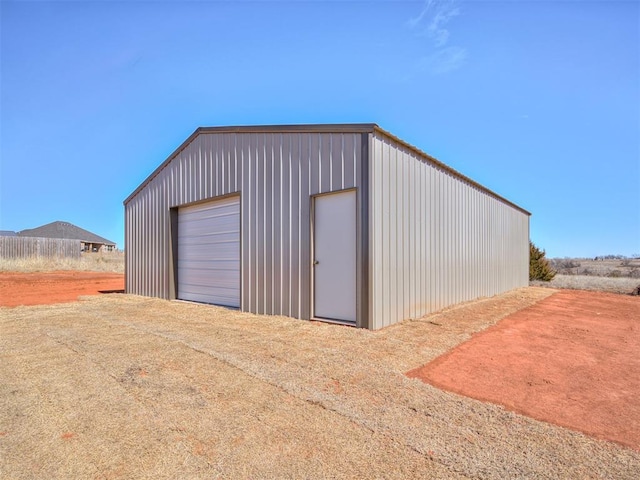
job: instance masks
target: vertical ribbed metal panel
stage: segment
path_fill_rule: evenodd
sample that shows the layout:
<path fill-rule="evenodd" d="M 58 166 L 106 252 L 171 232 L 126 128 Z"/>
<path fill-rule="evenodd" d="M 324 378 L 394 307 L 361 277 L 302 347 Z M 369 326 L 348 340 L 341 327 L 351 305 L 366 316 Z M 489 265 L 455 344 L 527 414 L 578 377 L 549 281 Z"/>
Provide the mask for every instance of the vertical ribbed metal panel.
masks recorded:
<path fill-rule="evenodd" d="M 381 328 L 408 318 L 415 318 L 459 302 L 496 294 L 528 284 L 528 250 L 529 216 L 498 198 L 455 175 L 384 134 L 377 132 L 370 135 L 370 202 L 369 206 L 370 248 L 370 289 L 372 328 Z"/>
<path fill-rule="evenodd" d="M 172 299 L 170 271 L 172 235 L 169 209 L 239 192 L 241 201 L 241 306 L 242 310 L 258 313 L 286 315 L 306 319 L 310 317 L 310 208 L 312 195 L 360 187 L 362 162 L 360 133 L 271 133 L 227 132 L 223 133 L 200 133 L 180 151 L 139 191 L 125 203 L 126 287 L 129 293 Z"/>

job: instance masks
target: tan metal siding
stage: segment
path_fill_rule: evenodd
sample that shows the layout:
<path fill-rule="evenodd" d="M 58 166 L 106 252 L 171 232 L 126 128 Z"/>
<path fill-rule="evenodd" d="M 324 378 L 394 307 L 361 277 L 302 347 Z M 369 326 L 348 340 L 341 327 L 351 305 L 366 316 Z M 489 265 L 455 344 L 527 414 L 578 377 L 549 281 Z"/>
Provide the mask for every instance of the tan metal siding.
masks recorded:
<path fill-rule="evenodd" d="M 370 289 L 372 328 L 381 328 L 408 318 L 416 318 L 450 305 L 484 296 L 490 296 L 528 284 L 528 240 L 529 218 L 527 214 L 477 186 L 470 183 L 380 132 L 370 135 L 370 248 Z"/>
<path fill-rule="evenodd" d="M 361 132 L 307 133 L 214 132 L 198 134 L 125 202 L 126 288 L 129 293 L 172 299 L 170 273 L 172 239 L 170 209 L 238 192 L 241 199 L 241 236 L 242 288 L 241 309 L 255 313 L 280 314 L 308 319 L 310 314 L 310 199 L 312 195 L 361 186 Z"/>

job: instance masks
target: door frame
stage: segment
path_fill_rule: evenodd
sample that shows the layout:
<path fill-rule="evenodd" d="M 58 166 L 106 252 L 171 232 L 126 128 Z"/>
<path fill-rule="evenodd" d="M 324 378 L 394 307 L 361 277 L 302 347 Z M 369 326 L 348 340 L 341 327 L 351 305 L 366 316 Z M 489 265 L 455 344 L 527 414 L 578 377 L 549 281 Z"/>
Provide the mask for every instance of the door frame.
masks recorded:
<path fill-rule="evenodd" d="M 363 210 L 362 189 L 357 187 L 338 190 L 311 195 L 310 200 L 310 262 L 309 266 L 310 280 L 310 298 L 310 319 L 319 321 L 363 328 L 369 328 L 368 315 L 368 244 L 362 245 L 368 241 L 368 235 L 363 234 Z M 356 319 L 355 323 L 347 321 L 317 317 L 315 313 L 315 268 L 314 264 L 315 258 L 315 211 L 317 198 L 347 192 L 355 192 L 356 198 L 356 219 L 355 230 L 356 236 L 355 240 L 356 262 L 356 283 L 355 287 L 356 295 L 355 301 L 356 313 Z"/>

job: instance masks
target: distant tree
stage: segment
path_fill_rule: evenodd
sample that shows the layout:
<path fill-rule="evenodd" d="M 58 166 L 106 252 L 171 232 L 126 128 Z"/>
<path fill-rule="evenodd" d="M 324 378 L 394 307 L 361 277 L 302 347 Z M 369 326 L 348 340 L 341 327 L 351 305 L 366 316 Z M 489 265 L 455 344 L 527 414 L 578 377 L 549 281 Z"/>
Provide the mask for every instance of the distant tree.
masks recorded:
<path fill-rule="evenodd" d="M 556 273 L 552 268 L 549 262 L 545 257 L 545 251 L 536 247 L 534 243 L 530 241 L 530 263 L 529 280 L 536 280 L 549 281 L 553 279 Z"/>

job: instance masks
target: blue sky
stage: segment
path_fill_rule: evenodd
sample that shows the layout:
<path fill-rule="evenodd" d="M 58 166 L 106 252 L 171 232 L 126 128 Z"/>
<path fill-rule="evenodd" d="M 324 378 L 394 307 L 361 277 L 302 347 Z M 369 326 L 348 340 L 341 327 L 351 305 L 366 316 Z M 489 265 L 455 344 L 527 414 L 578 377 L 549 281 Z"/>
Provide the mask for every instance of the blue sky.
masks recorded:
<path fill-rule="evenodd" d="M 64 219 L 123 245 L 123 201 L 197 126 L 308 123 L 373 122 L 532 212 L 530 237 L 552 257 L 640 253 L 640 1 L 356 1 L 334 2 L 281 1 L 119 2 L 14 2 L 0 1 L 0 229 L 21 230 Z"/>

